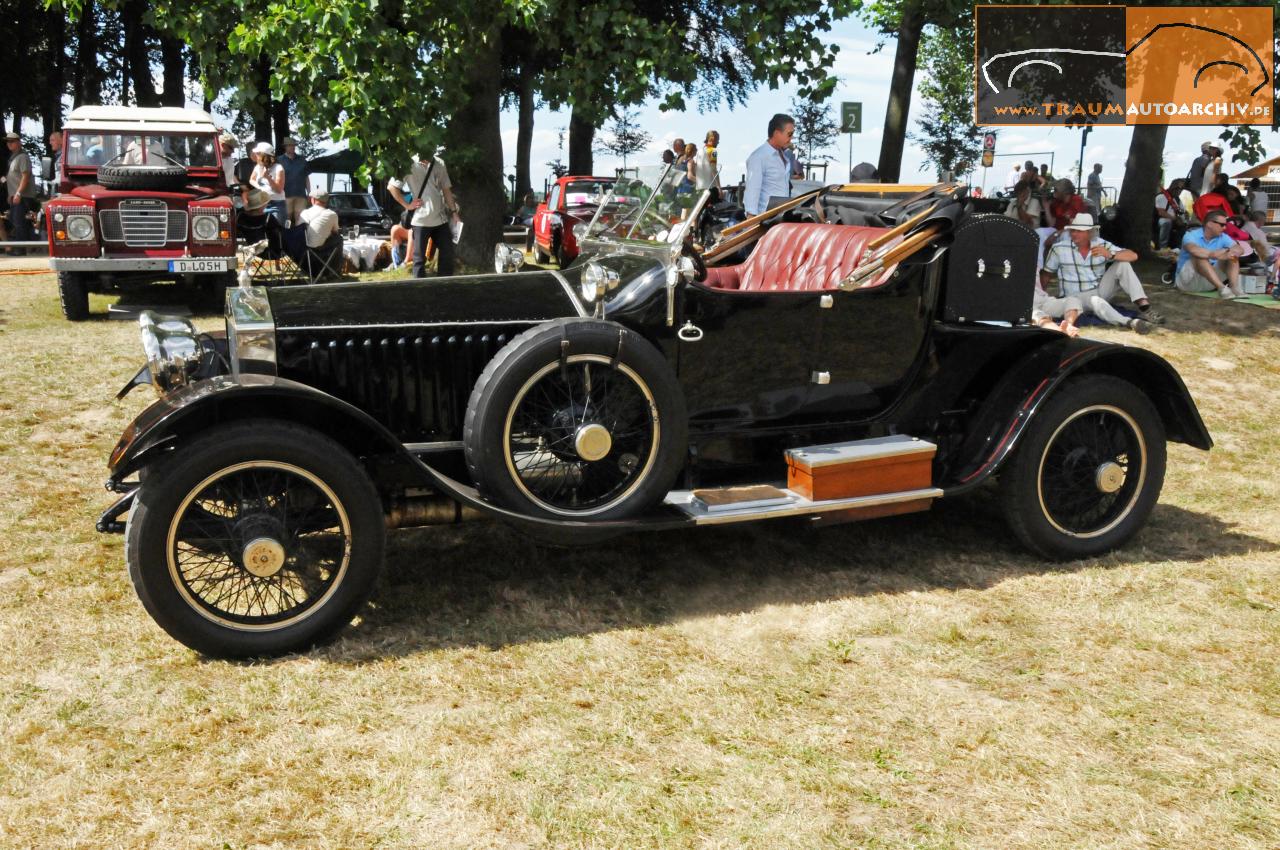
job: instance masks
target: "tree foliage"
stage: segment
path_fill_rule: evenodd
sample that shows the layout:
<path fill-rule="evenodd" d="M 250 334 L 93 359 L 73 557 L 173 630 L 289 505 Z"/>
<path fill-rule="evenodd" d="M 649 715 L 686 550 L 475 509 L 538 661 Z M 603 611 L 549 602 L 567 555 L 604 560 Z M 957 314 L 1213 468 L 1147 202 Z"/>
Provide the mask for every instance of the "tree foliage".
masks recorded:
<path fill-rule="evenodd" d="M 824 151 L 837 141 L 839 134 L 839 125 L 833 117 L 831 108 L 825 102 L 802 98 L 793 103 L 790 114 L 795 120 L 795 130 L 793 140 L 798 150 L 803 152 L 805 162 L 826 161 L 835 158 Z M 815 150 L 819 151 L 815 160 Z"/>
<path fill-rule="evenodd" d="M 612 122 L 598 141 L 599 148 L 623 159 L 623 168 L 627 167 L 627 157 L 644 150 L 654 138 L 640 126 L 637 112 L 633 110 L 623 110 Z"/>
<path fill-rule="evenodd" d="M 973 123 L 974 101 L 973 33 L 970 25 L 954 28 L 933 28 L 926 36 L 920 52 L 925 78 L 918 88 L 926 104 L 921 124 L 922 131 L 909 136 L 924 152 L 926 165 L 934 165 L 940 177 L 951 171 L 958 177 L 972 170 L 979 155 L 982 130 Z"/>

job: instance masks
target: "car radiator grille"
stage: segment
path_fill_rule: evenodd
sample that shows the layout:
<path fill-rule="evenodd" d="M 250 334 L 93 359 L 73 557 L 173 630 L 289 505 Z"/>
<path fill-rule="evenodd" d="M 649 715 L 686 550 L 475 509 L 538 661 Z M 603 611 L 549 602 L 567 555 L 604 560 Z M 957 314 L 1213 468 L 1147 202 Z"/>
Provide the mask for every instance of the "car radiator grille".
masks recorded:
<path fill-rule="evenodd" d="M 169 210 L 162 201 L 125 201 L 118 210 L 104 210 L 98 215 L 103 240 L 107 242 L 122 242 L 129 247 L 162 247 L 171 242 L 185 243 L 187 235 L 187 213 L 182 210 Z"/>
<path fill-rule="evenodd" d="M 429 328 L 420 333 L 396 334 L 320 334 L 308 330 L 304 336 L 279 330 L 280 376 L 304 382 L 355 405 L 385 425 L 404 442 L 460 440 L 470 392 L 485 366 L 497 351 L 525 328 L 471 326 L 451 328 Z"/>

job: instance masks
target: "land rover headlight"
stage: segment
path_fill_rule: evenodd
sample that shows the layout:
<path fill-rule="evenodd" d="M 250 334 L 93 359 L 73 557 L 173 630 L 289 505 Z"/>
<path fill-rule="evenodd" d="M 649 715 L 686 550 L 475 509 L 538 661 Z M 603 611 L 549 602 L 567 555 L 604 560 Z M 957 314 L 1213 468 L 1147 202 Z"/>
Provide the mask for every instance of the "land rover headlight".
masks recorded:
<path fill-rule="evenodd" d="M 497 242 L 494 253 L 494 266 L 497 273 L 507 273 L 517 271 L 524 263 L 524 255 L 522 250 L 515 246 Z"/>
<path fill-rule="evenodd" d="M 204 241 L 216 241 L 219 237 L 219 223 L 217 217 L 212 215 L 197 215 L 192 218 L 192 231 L 195 238 Z"/>
<path fill-rule="evenodd" d="M 584 301 L 588 304 L 593 304 L 602 299 L 607 292 L 613 290 L 618 286 L 620 279 L 617 272 L 593 260 L 586 263 L 583 273 L 580 286 L 580 293 Z"/>
<path fill-rule="evenodd" d="M 66 233 L 70 239 L 78 241 L 86 241 L 92 239 L 94 235 L 93 221 L 91 216 L 87 215 L 69 215 L 66 221 Z"/>
<path fill-rule="evenodd" d="M 139 324 L 141 339 L 154 386 L 160 395 L 187 384 L 190 376 L 199 366 L 201 350 L 197 332 L 191 322 L 185 318 L 161 316 L 147 309 L 139 315 Z"/>

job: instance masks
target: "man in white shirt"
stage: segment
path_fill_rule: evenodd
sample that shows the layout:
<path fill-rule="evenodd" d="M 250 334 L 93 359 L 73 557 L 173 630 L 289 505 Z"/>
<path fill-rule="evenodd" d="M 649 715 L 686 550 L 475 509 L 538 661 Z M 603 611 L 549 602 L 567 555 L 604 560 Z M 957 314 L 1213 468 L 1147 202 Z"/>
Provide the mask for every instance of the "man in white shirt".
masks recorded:
<path fill-rule="evenodd" d="M 425 277 L 427 241 L 432 241 L 438 254 L 437 265 L 437 277 L 451 276 L 454 272 L 454 248 L 453 229 L 460 226 L 460 211 L 452 193 L 451 184 L 444 161 L 438 156 L 433 155 L 425 159 L 420 157 L 415 160 L 409 174 L 400 181 L 393 177 L 387 184 L 390 194 L 404 209 L 413 211 L 411 222 L 413 237 L 413 278 Z M 404 187 L 414 194 L 412 201 L 405 201 Z"/>
<path fill-rule="evenodd" d="M 771 197 L 790 197 L 790 165 L 784 152 L 791 143 L 795 127 L 795 120 L 790 116 L 779 112 L 768 121 L 768 140 L 749 155 L 747 162 L 747 170 L 743 204 L 747 215 L 756 215 L 768 209 Z"/>
<path fill-rule="evenodd" d="M 332 237 L 339 233 L 339 220 L 337 214 L 328 208 L 328 193 L 323 187 L 310 190 L 310 207 L 302 211 L 298 219 L 306 228 L 306 246 L 311 249 L 319 249 Z"/>

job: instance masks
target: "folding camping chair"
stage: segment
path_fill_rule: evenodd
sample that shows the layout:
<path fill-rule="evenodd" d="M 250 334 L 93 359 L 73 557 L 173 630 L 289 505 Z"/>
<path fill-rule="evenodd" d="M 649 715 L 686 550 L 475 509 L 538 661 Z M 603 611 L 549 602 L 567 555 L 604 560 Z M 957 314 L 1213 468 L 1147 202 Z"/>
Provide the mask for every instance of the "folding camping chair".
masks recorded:
<path fill-rule="evenodd" d="M 313 283 L 342 279 L 344 258 L 343 251 L 344 240 L 341 234 L 335 233 L 329 237 L 323 245 L 318 248 L 306 247 L 302 265 L 309 279 Z"/>
<path fill-rule="evenodd" d="M 256 285 L 277 285 L 307 282 L 311 279 L 296 260 L 305 254 L 305 227 L 285 229 L 275 217 L 264 213 L 241 212 L 237 218 L 237 236 L 248 245 L 255 246 L 255 250 L 246 254 L 246 265 L 249 279 Z"/>

